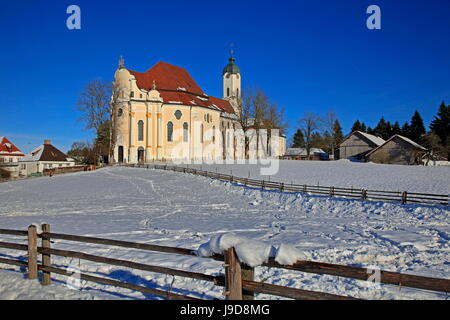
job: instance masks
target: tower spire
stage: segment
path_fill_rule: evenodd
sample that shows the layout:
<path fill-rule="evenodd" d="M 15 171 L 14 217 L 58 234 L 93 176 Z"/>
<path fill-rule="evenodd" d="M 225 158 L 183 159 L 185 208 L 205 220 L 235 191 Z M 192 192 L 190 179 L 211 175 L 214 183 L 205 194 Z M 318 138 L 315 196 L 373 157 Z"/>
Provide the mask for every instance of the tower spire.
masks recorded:
<path fill-rule="evenodd" d="M 123 69 L 124 67 L 124 63 L 125 63 L 122 55 L 121 54 L 119 61 L 119 69 Z"/>

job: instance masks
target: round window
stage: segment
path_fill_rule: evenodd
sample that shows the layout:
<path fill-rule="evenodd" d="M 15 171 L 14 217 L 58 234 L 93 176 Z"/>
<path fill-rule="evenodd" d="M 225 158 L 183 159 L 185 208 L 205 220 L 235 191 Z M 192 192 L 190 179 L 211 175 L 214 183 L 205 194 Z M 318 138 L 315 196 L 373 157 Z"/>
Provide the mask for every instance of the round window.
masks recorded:
<path fill-rule="evenodd" d="M 180 110 L 176 110 L 176 112 L 174 114 L 177 120 L 180 120 L 182 116 L 182 114 Z"/>

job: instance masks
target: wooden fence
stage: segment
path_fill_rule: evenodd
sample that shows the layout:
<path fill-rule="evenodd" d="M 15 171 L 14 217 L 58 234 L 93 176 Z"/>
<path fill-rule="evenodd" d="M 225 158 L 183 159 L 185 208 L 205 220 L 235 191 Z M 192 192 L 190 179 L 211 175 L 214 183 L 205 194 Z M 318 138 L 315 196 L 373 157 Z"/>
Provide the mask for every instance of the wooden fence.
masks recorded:
<path fill-rule="evenodd" d="M 50 247 L 57 240 L 94 244 L 136 249 L 178 255 L 196 256 L 195 252 L 190 249 L 163 246 L 82 236 L 54 233 L 50 232 L 50 225 L 44 224 L 42 228 L 42 233 L 37 235 L 36 226 L 30 226 L 27 231 L 4 229 L 0 229 L 0 234 L 18 236 L 27 241 L 27 245 L 10 242 L 0 242 L 0 248 L 12 249 L 27 252 L 27 261 L 5 258 L 0 253 L 0 263 L 28 268 L 28 279 L 38 279 L 38 273 L 42 271 L 42 285 L 49 285 L 52 281 L 52 274 L 56 274 L 69 277 L 74 275 L 66 268 L 61 268 L 52 264 L 52 256 L 67 257 L 115 266 L 200 280 L 214 283 L 217 286 L 224 287 L 224 295 L 226 300 L 254 300 L 254 293 L 260 293 L 294 299 L 309 300 L 354 300 L 355 298 L 326 293 L 287 287 L 261 282 L 254 281 L 254 269 L 240 262 L 233 248 L 228 249 L 224 255 L 216 255 L 207 259 L 212 259 L 224 262 L 224 274 L 217 276 L 170 268 L 106 257 L 75 251 L 62 250 Z M 309 273 L 335 276 L 367 281 L 372 281 L 373 270 L 357 267 L 347 266 L 309 261 L 299 261 L 292 265 L 280 265 L 271 258 L 263 267 L 278 268 Z M 378 278 L 379 283 L 446 293 L 450 292 L 450 280 L 403 274 L 387 271 L 379 271 Z M 111 286 L 120 287 L 169 299 L 182 300 L 198 300 L 198 298 L 174 293 L 169 290 L 162 290 L 97 276 L 80 273 L 79 278 L 83 280 Z M 41 255 L 40 264 L 37 256 Z M 37 246 L 40 238 L 41 245 Z"/>
<path fill-rule="evenodd" d="M 394 201 L 404 204 L 411 203 L 431 205 L 449 205 L 449 195 L 421 193 L 402 191 L 388 191 L 339 187 L 288 183 L 278 182 L 267 180 L 261 180 L 238 177 L 231 175 L 185 167 L 164 165 L 135 164 L 128 166 L 133 167 L 173 171 L 193 174 L 230 182 L 242 185 L 271 190 L 278 190 L 282 192 L 287 192 L 315 194 L 332 197 L 339 197 L 369 200 Z"/>

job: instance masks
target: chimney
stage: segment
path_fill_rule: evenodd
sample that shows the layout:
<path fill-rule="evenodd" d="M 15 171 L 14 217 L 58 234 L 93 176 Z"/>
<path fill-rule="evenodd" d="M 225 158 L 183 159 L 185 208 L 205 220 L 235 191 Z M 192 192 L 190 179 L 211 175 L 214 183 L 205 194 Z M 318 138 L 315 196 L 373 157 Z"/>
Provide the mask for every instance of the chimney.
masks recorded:
<path fill-rule="evenodd" d="M 51 141 L 49 140 L 44 140 L 44 144 L 46 145 L 50 145 L 51 143 Z"/>

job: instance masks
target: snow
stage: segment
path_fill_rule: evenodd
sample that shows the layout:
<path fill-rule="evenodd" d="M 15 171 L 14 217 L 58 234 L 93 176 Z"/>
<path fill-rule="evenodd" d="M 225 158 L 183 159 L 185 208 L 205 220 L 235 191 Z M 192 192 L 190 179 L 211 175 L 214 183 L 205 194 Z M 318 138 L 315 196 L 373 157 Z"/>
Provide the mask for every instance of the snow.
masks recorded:
<path fill-rule="evenodd" d="M 386 142 L 385 140 L 381 138 L 364 132 L 358 131 L 359 133 L 374 143 L 379 146 L 385 143 Z"/>
<path fill-rule="evenodd" d="M 36 148 L 20 160 L 24 162 L 27 161 L 39 161 L 40 158 L 44 149 L 44 145 L 40 145 L 40 146 Z"/>
<path fill-rule="evenodd" d="M 285 264 L 306 256 L 308 260 L 365 267 L 373 266 L 386 270 L 448 279 L 450 272 L 450 207 L 391 203 L 334 198 L 254 189 L 188 174 L 159 170 L 119 167 L 109 167 L 104 169 L 0 183 L 0 228 L 25 230 L 32 223 L 45 221 L 51 225 L 52 232 L 73 234 L 185 248 L 195 250 L 216 236 L 218 241 L 215 248 L 226 247 L 244 237 L 256 242 L 243 247 L 238 254 L 247 257 L 250 264 L 259 264 L 269 248 L 279 248 L 269 254 Z M 325 184 L 364 185 L 428 191 L 448 190 L 449 167 L 409 167 L 337 162 L 286 161 L 280 163 L 280 172 L 273 178 L 313 181 L 318 178 Z M 255 280 L 280 285 L 369 299 L 446 299 L 445 294 L 385 285 L 376 290 L 357 280 L 312 274 L 275 268 L 255 267 Z M 223 299 L 223 289 L 207 282 L 79 260 L 53 256 L 51 262 L 61 266 L 77 266 L 81 272 L 167 291 L 173 283 L 173 292 L 206 299 Z M 78 251 L 114 258 L 214 275 L 223 273 L 223 262 L 201 257 L 159 253 L 125 248 L 71 242 L 55 239 L 52 244 L 53 248 Z M 159 299 L 154 296 L 133 291 L 84 281 L 81 293 L 108 293 L 112 298 L 131 299 Z M 0 270 L 9 269 L 7 276 L 0 275 L 0 296 L 10 291 L 9 286 L 16 282 L 14 275 L 23 278 L 24 274 L 19 268 L 0 264 Z M 259 167 L 225 165 L 219 171 L 247 176 L 249 170 L 256 177 Z M 8 249 L 0 249 L 0 257 L 25 260 L 26 253 Z M 25 239 L 7 235 L 0 235 L 0 241 L 26 244 Z M 65 277 L 54 275 L 55 283 L 64 283 Z M 258 295 L 259 299 L 274 299 L 272 295 Z M 63 298 L 65 293 L 57 293 L 55 298 Z M 39 294 L 36 289 L 30 295 Z"/>
<path fill-rule="evenodd" d="M 367 163 L 361 162 L 353 162 L 349 160 L 327 161 L 314 161 L 280 160 L 278 172 L 271 176 L 261 175 L 261 168 L 268 168 L 268 165 L 239 164 L 229 164 L 225 165 L 217 164 L 188 165 L 194 167 L 213 172 L 228 174 L 232 172 L 234 176 L 288 183 L 329 186 L 377 190 L 418 192 L 440 194 L 450 194 L 450 168 L 445 166 L 413 166 Z M 273 165 L 277 167 L 274 160 Z"/>
<path fill-rule="evenodd" d="M 115 297 L 109 295 L 96 293 L 94 294 L 76 290 L 72 290 L 61 284 L 52 284 L 44 287 L 36 280 L 27 280 L 22 273 L 20 274 L 11 270 L 4 270 L 0 269 L 0 300 L 79 300 L 113 299 Z"/>
<path fill-rule="evenodd" d="M 244 237 L 240 237 L 233 234 L 224 234 L 215 236 L 209 241 L 201 245 L 197 251 L 199 256 L 209 257 L 215 254 L 224 254 L 227 249 L 231 248 L 235 248 L 236 253 L 240 261 L 252 267 L 259 266 L 268 261 L 269 258 L 274 249 L 272 246 L 263 242 L 257 241 Z"/>

